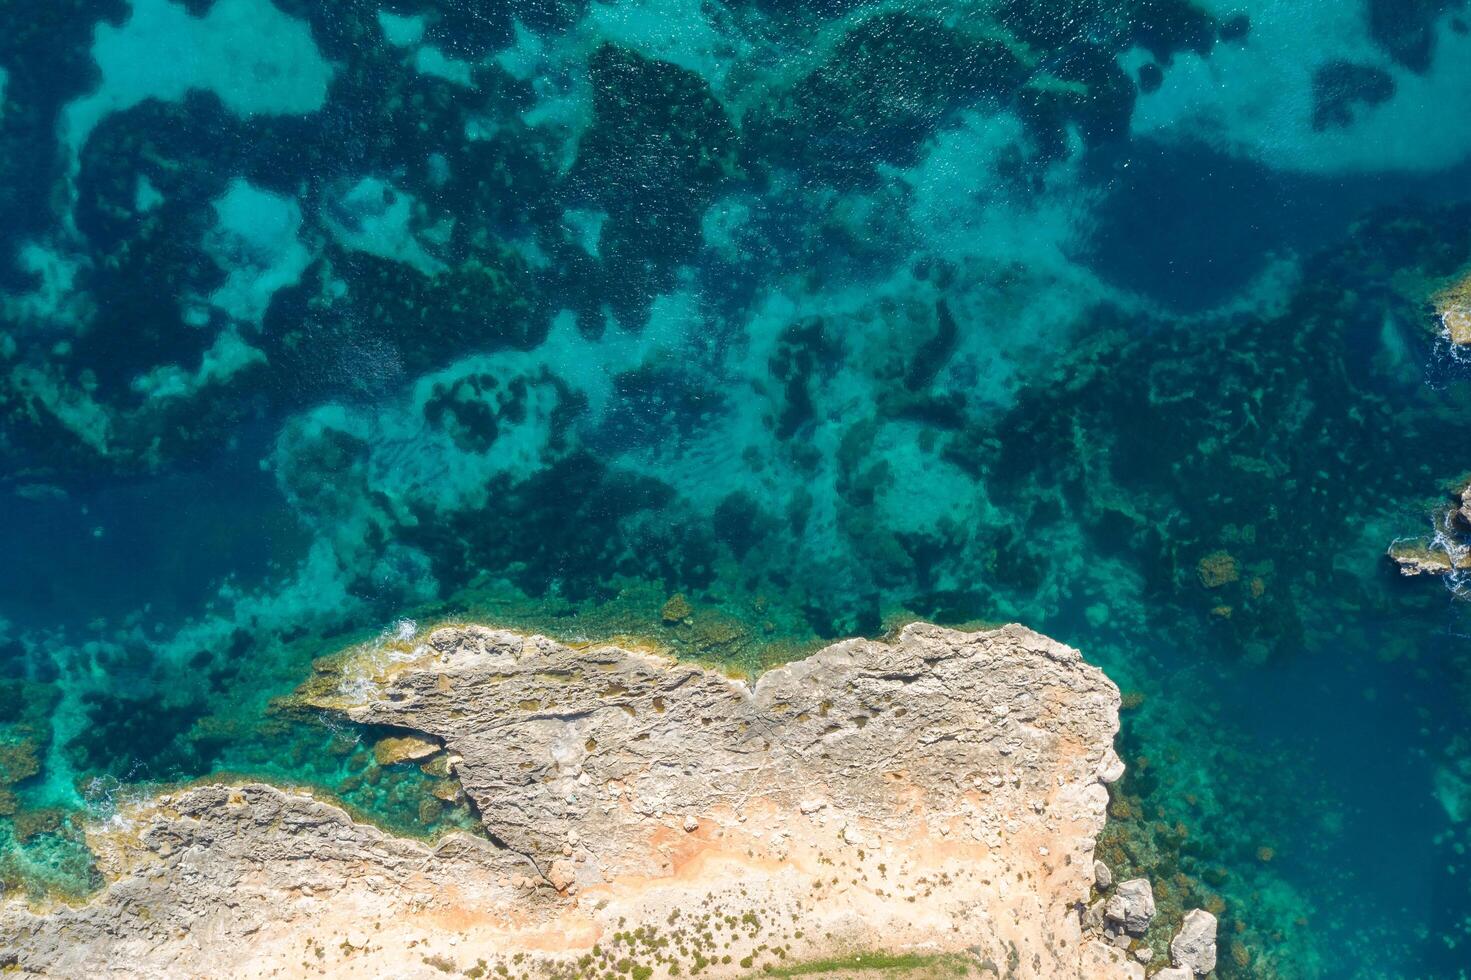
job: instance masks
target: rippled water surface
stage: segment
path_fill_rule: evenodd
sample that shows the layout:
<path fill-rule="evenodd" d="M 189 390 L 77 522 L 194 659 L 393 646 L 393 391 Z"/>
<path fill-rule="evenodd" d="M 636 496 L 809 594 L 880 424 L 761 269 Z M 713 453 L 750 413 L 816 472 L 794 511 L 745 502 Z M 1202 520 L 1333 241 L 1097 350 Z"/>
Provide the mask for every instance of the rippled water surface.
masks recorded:
<path fill-rule="evenodd" d="M 1432 512 L 1471 470 L 1471 359 L 1446 343 L 1429 299 L 1471 266 L 1471 10 L 1456 0 L 822 0 L 462 0 L 0 0 L 0 877 L 9 888 L 84 893 L 96 884 L 79 827 L 148 787 L 228 772 L 321 787 L 398 832 L 433 833 L 474 820 L 434 798 L 428 776 L 375 763 L 364 732 L 331 725 L 289 700 L 317 657 L 419 624 L 473 616 L 574 638 L 634 634 L 750 673 L 840 635 L 878 634 L 906 617 L 969 625 L 1019 620 L 1079 647 L 1126 691 L 1122 748 L 1129 763 L 1100 852 L 1120 874 L 1149 874 L 1163 910 L 1151 940 L 1162 951 L 1183 907 L 1206 906 L 1222 916 L 1221 977 L 1463 977 L 1470 968 L 1471 612 L 1434 579 L 1401 579 L 1384 555 L 1391 540 L 1429 531 Z"/>

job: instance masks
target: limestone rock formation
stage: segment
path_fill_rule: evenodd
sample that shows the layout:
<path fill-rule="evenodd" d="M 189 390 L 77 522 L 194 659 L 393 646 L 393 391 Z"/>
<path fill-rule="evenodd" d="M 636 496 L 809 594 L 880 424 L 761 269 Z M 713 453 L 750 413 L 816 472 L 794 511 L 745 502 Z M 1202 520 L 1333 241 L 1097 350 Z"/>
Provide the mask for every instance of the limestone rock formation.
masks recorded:
<path fill-rule="evenodd" d="M 380 937 L 380 926 L 398 910 L 421 905 L 448 887 L 460 906 L 504 907 L 516 900 L 515 890 L 498 884 L 506 875 L 524 871 L 524 861 L 481 838 L 455 834 L 434 847 L 394 837 L 350 818 L 341 808 L 303 795 L 252 783 L 236 787 L 212 785 L 163 796 L 90 832 L 89 842 L 110 885 L 90 903 L 80 908 L 59 907 L 39 916 L 14 902 L 0 913 L 0 964 L 47 976 L 78 977 L 90 974 L 148 977 L 229 976 L 238 960 L 242 976 L 262 976 L 274 969 L 294 971 L 309 952 L 308 935 L 356 946 L 358 937 Z"/>
<path fill-rule="evenodd" d="M 1432 539 L 1412 539 L 1393 542 L 1389 554 L 1399 567 L 1402 575 L 1409 577 L 1424 575 L 1442 576 L 1461 571 L 1471 571 L 1471 555 L 1457 554 L 1448 551 L 1439 541 Z"/>
<path fill-rule="evenodd" d="M 1185 914 L 1181 928 L 1170 944 L 1171 959 L 1173 966 L 1186 969 L 1197 976 L 1204 976 L 1215 970 L 1217 950 L 1217 921 L 1215 916 L 1205 910 L 1193 909 Z"/>
<path fill-rule="evenodd" d="M 440 751 L 440 746 L 431 740 L 418 736 L 411 735 L 400 737 L 387 737 L 376 743 L 374 747 L 375 760 L 381 765 L 391 765 L 399 762 L 423 760 L 435 755 Z"/>
<path fill-rule="evenodd" d="M 581 976 L 625 965 L 635 974 L 746 975 L 771 965 L 867 949 L 961 955 L 979 976 L 1143 978 L 1136 958 L 1084 930 L 1078 911 L 1091 893 L 1094 843 L 1105 821 L 1104 775 L 1116 776 L 1117 688 L 1075 651 L 1019 626 L 969 634 L 914 624 L 889 642 L 846 640 L 745 684 L 699 666 L 609 645 L 575 649 L 547 639 L 473 626 L 437 630 L 412 650 L 363 650 L 309 690 L 312 702 L 362 722 L 392 726 L 439 744 L 481 816 L 489 839 L 455 833 L 434 845 L 394 838 L 306 795 L 257 785 L 196 787 L 123 813 L 91 835 L 109 885 L 83 907 L 35 910 L 13 901 L 0 911 L 0 960 L 19 970 L 49 976 L 341 975 L 439 977 L 449 973 Z"/>
<path fill-rule="evenodd" d="M 1146 932 L 1156 912 L 1152 888 L 1148 879 L 1138 878 L 1121 882 L 1105 906 L 1104 915 L 1106 922 L 1132 935 L 1139 936 Z"/>

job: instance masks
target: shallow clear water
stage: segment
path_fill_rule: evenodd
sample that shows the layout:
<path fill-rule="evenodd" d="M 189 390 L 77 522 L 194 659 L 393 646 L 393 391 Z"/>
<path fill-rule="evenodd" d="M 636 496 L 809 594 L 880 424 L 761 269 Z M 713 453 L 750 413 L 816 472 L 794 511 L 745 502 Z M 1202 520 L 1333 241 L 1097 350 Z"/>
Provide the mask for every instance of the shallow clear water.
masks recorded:
<path fill-rule="evenodd" d="M 418 770 L 377 766 L 367 732 L 332 727 L 288 701 L 316 658 L 414 621 L 474 616 L 573 637 L 632 633 L 751 672 L 837 635 L 876 634 L 907 616 L 958 624 L 1019 620 L 1079 647 L 1126 690 L 1124 779 L 1101 850 L 1119 873 L 1149 873 L 1162 903 L 1157 945 L 1192 904 L 1223 917 L 1222 977 L 1458 976 L 1470 964 L 1471 611 L 1437 581 L 1400 579 L 1384 556 L 1392 539 L 1421 533 L 1471 461 L 1471 367 L 1443 340 L 1427 299 L 1471 262 L 1471 28 L 1455 0 L 1001 0 L 971 4 L 664 0 L 479 4 L 402 0 L 0 0 L 0 749 L 0 880 L 83 893 L 95 884 L 76 827 L 147 786 L 230 772 L 318 786 L 400 832 L 432 833 L 474 818 L 441 805 Z"/>

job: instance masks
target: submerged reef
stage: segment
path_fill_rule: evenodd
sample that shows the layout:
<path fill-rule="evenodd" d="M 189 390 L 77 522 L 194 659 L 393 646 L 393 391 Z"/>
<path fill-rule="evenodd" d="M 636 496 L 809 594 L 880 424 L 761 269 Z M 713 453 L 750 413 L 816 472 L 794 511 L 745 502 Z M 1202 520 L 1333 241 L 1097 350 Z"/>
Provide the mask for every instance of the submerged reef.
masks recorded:
<path fill-rule="evenodd" d="M 541 637 L 471 626 L 435 630 L 403 653 L 374 646 L 343 656 L 302 690 L 307 702 L 407 734 L 378 742 L 395 759 L 425 760 L 474 801 L 488 837 L 448 836 L 430 848 L 357 823 L 329 803 L 258 784 L 207 784 L 131 806 L 88 832 L 107 886 L 87 904 L 33 911 L 13 902 L 0 911 L 3 965 L 50 977 L 102 969 L 129 974 L 267 976 L 299 970 L 427 976 L 448 972 L 536 975 L 733 976 L 873 952 L 954 956 L 957 973 L 983 977 L 1143 978 L 1137 941 L 1156 917 L 1148 880 L 1114 881 L 1092 857 L 1112 782 L 1125 769 L 1112 747 L 1119 701 L 1117 689 L 1074 650 L 1018 626 L 971 634 L 912 624 L 888 642 L 846 641 L 764 674 L 753 686 L 654 654 L 596 645 L 574 649 Z M 1198 909 L 1185 917 L 1170 953 L 1185 980 L 1211 972 L 1215 958 L 1215 917 Z"/>

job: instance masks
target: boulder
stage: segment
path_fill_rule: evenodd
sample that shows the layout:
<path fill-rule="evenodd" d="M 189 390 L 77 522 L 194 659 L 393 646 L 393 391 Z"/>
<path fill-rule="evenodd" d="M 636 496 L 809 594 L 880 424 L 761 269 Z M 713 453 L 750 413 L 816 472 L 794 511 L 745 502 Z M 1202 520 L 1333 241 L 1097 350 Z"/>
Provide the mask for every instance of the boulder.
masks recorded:
<path fill-rule="evenodd" d="M 1199 977 L 1208 974 L 1216 967 L 1217 918 L 1209 912 L 1195 908 L 1185 914 L 1181 928 L 1170 944 L 1171 959 L 1174 966 L 1188 969 Z"/>
<path fill-rule="evenodd" d="M 1104 900 L 1100 899 L 1094 903 L 1083 908 L 1081 915 L 1081 924 L 1084 932 L 1096 933 L 1102 930 L 1104 923 Z"/>
<path fill-rule="evenodd" d="M 576 881 L 576 866 L 572 861 L 565 858 L 561 858 L 552 862 L 547 878 L 551 885 L 559 891 L 564 891 Z"/>
<path fill-rule="evenodd" d="M 1105 907 L 1105 918 L 1107 922 L 1136 937 L 1145 933 L 1156 912 L 1156 908 L 1150 883 L 1146 878 L 1136 878 L 1120 883 L 1115 892 L 1109 899 Z"/>

